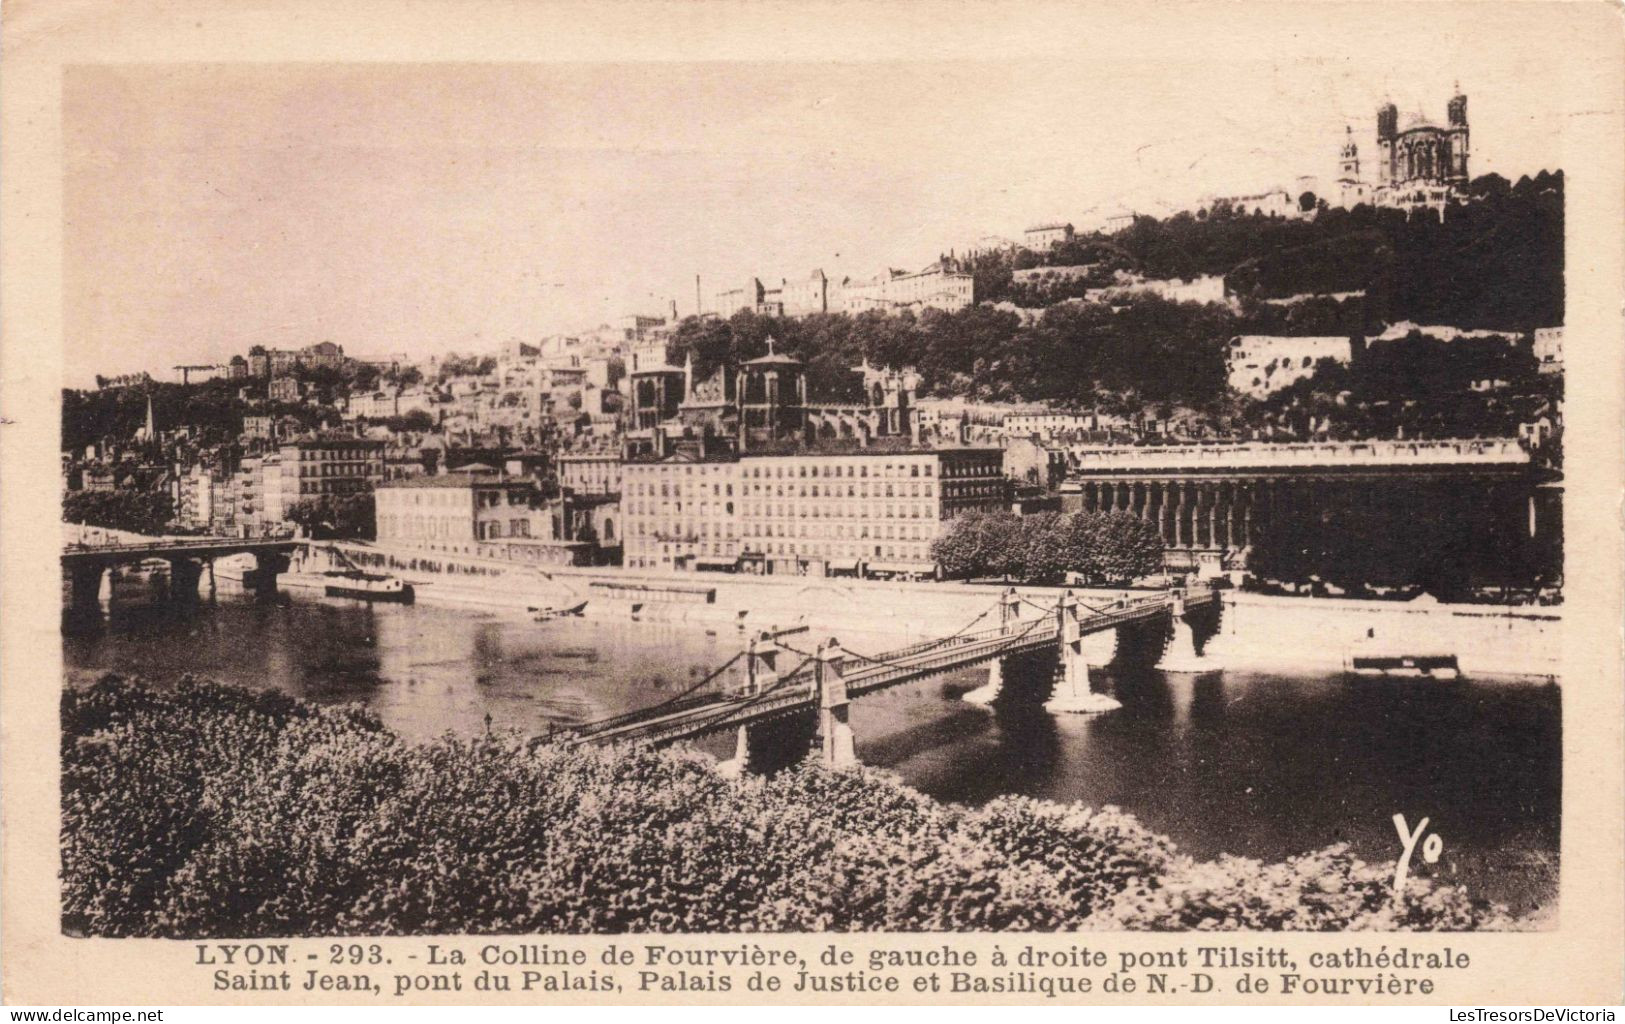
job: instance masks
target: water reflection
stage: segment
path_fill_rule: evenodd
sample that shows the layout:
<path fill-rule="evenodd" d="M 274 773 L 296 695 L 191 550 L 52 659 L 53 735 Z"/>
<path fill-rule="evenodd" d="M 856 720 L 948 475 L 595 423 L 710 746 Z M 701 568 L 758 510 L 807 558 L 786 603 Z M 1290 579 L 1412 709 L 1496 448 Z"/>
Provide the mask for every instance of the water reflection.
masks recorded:
<path fill-rule="evenodd" d="M 1037 658 L 1007 668 L 1004 699 L 985 709 L 959 699 L 986 680 L 985 666 L 867 697 L 852 705 L 859 757 L 939 799 L 977 803 L 1005 793 L 1125 808 L 1199 857 L 1225 853 L 1275 859 L 1345 840 L 1367 859 L 1388 861 L 1398 852 L 1390 816 L 1428 817 L 1445 842 L 1445 857 L 1430 870 L 1523 906 L 1550 899 L 1555 888 L 1561 771 L 1560 702 L 1556 686 L 1227 673 L 1187 676 L 1117 665 L 1090 674 L 1124 706 L 1105 716 L 1051 715 L 1040 706 L 1053 684 L 1055 660 Z M 122 607 L 98 633 L 63 637 L 69 682 L 116 670 L 165 680 L 186 671 L 252 687 L 272 687 L 321 702 L 362 701 L 408 738 L 483 731 L 487 724 L 534 734 L 659 702 L 690 686 L 740 648 L 737 630 L 573 620 L 552 622 L 444 608 L 298 600 L 269 606 L 225 595 L 189 610 Z M 890 639 L 842 632 L 842 641 L 854 650 L 883 651 Z M 700 745 L 719 754 L 732 753 L 732 736 L 717 736 Z"/>

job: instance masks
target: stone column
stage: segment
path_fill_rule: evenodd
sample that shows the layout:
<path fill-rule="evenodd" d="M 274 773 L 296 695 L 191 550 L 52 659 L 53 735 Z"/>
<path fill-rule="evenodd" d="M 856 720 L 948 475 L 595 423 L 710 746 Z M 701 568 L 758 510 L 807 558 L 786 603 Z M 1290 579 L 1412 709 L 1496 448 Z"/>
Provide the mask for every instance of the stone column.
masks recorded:
<path fill-rule="evenodd" d="M 1018 623 L 1020 612 L 1020 598 L 1014 587 L 1009 587 L 1000 595 L 1000 627 L 1002 633 L 1009 633 Z"/>
<path fill-rule="evenodd" d="M 766 632 L 751 641 L 746 654 L 746 681 L 744 695 L 754 696 L 777 682 L 776 661 L 778 649 L 768 638 Z"/>
<path fill-rule="evenodd" d="M 273 599 L 277 592 L 277 578 L 279 573 L 287 568 L 287 560 L 278 553 L 260 551 L 255 553 L 256 564 L 254 589 L 257 599 Z"/>
<path fill-rule="evenodd" d="M 1171 532 L 1170 500 L 1171 486 L 1169 482 L 1164 481 L 1159 486 L 1158 521 L 1159 534 L 1166 548 L 1174 546 L 1174 542 Z"/>
<path fill-rule="evenodd" d="M 1210 503 L 1208 509 L 1209 524 L 1208 535 L 1208 548 L 1221 548 L 1219 533 L 1219 508 L 1222 484 L 1216 482 L 1210 485 Z"/>
<path fill-rule="evenodd" d="M 172 602 L 187 603 L 197 600 L 202 571 L 201 564 L 191 559 L 183 558 L 169 559 L 169 597 Z"/>
<path fill-rule="evenodd" d="M 1176 501 L 1174 509 L 1174 547 L 1188 547 L 1185 541 L 1186 487 L 1183 482 L 1176 482 L 1174 485 L 1176 489 Z"/>

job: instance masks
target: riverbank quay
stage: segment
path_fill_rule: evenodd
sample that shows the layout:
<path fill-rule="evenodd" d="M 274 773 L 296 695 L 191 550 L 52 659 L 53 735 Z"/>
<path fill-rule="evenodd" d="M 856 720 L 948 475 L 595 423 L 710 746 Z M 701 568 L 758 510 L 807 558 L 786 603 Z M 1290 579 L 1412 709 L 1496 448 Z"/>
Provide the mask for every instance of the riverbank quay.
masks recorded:
<path fill-rule="evenodd" d="M 837 636 L 854 630 L 920 641 L 955 633 L 980 615 L 989 615 L 1007 588 L 996 585 L 698 573 L 669 573 L 611 568 L 550 568 L 472 557 L 454 557 L 350 542 L 334 546 L 360 567 L 393 573 L 413 584 L 420 602 L 523 611 L 568 608 L 585 602 L 584 615 L 616 621 L 684 623 L 746 631 L 806 625 L 812 633 Z M 1225 589 L 1215 633 L 1195 638 L 1202 660 L 1194 668 L 1243 668 L 1264 671 L 1339 671 L 1349 668 L 1355 656 L 1374 652 L 1455 656 L 1462 673 L 1474 676 L 1560 680 L 1562 661 L 1562 613 L 1556 608 L 1437 603 L 1427 599 L 1398 602 L 1264 595 Z M 1023 618 L 1055 605 L 1063 587 L 1017 587 Z M 1124 589 L 1073 588 L 1082 603 L 1103 605 L 1144 592 Z"/>
<path fill-rule="evenodd" d="M 341 933 L 363 935 L 793 931 L 1340 930 L 1505 930 L 1532 925 L 1416 864 L 1401 895 L 1393 894 L 1393 863 L 1364 862 L 1340 844 L 1271 862 L 1231 856 L 1199 861 L 1121 811 L 1010 796 L 972 808 L 936 801 L 871 768 L 830 770 L 809 762 L 768 777 L 723 778 L 709 757 L 686 751 L 569 749 L 506 731 L 410 744 L 359 706 L 326 707 L 275 692 L 254 692 L 187 677 L 162 686 L 109 676 L 62 694 L 63 926 L 70 935 L 183 938 Z M 141 799 L 150 792 L 173 793 L 171 801 Z"/>

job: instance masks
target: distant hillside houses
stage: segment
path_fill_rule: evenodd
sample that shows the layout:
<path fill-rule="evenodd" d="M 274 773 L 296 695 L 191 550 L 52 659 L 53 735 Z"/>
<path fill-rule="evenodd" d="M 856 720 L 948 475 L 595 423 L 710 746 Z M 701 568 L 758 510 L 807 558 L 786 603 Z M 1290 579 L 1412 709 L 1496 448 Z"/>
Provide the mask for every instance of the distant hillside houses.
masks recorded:
<path fill-rule="evenodd" d="M 1533 354 L 1541 373 L 1561 372 L 1563 367 L 1563 340 L 1564 328 L 1560 326 L 1535 329 L 1533 333 Z"/>
<path fill-rule="evenodd" d="M 1417 333 L 1446 342 L 1450 342 L 1462 339 L 1501 339 L 1511 344 L 1516 342 L 1516 335 L 1505 331 L 1468 329 L 1442 324 L 1420 325 L 1410 321 L 1402 321 L 1390 325 L 1381 333 L 1370 338 L 1373 342 L 1395 340 Z"/>
<path fill-rule="evenodd" d="M 1227 353 L 1228 381 L 1231 388 L 1258 400 L 1299 380 L 1313 375 L 1317 364 L 1325 358 L 1347 365 L 1352 359 L 1352 342 L 1348 336 L 1312 336 L 1300 337 L 1257 335 L 1244 335 L 1232 338 Z"/>
<path fill-rule="evenodd" d="M 1046 222 L 1026 228 L 1023 233 L 1023 243 L 1025 247 L 1037 252 L 1043 252 L 1073 240 L 1075 233 L 1074 227 L 1071 223 L 1059 222 Z"/>
<path fill-rule="evenodd" d="M 763 316 L 802 317 L 822 313 L 860 313 L 872 311 L 894 314 L 907 310 L 938 309 L 949 313 L 975 304 L 974 276 L 957 271 L 951 261 L 943 260 L 916 272 L 887 268 L 870 279 L 832 279 L 820 269 L 799 280 L 781 280 L 777 287 L 766 286 L 760 278 L 751 278 L 743 285 L 714 292 L 710 311 L 725 318 L 744 310 Z"/>

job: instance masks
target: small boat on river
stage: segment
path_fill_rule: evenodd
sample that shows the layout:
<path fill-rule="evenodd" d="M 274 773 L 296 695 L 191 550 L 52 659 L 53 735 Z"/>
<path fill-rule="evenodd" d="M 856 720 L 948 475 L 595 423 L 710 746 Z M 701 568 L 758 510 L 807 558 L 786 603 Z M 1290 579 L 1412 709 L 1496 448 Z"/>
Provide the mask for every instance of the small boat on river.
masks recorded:
<path fill-rule="evenodd" d="M 1358 675 L 1373 675 L 1456 679 L 1460 677 L 1457 655 L 1440 653 L 1428 654 L 1382 654 L 1370 653 L 1351 656 L 1349 670 Z"/>
<path fill-rule="evenodd" d="M 414 588 L 397 577 L 379 573 L 370 573 L 356 569 L 329 570 L 322 574 L 326 595 L 330 597 L 343 597 L 374 601 L 387 601 L 410 603 L 414 600 Z"/>
<path fill-rule="evenodd" d="M 574 605 L 562 608 L 545 608 L 532 606 L 528 609 L 533 615 L 535 621 L 542 622 L 568 617 L 579 617 L 583 615 L 587 604 L 585 600 Z"/>

